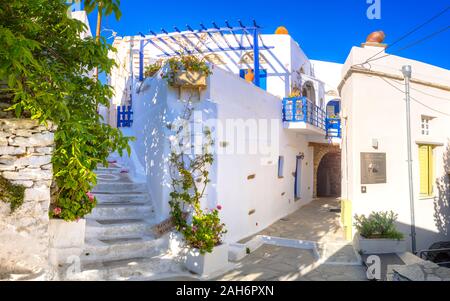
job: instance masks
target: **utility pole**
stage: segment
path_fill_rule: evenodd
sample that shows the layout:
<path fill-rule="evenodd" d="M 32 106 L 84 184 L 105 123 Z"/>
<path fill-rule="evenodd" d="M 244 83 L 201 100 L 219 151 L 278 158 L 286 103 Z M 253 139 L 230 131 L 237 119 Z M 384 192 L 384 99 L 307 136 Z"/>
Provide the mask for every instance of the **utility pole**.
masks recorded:
<path fill-rule="evenodd" d="M 411 131 L 410 108 L 410 82 L 412 70 L 410 65 L 406 65 L 402 67 L 402 72 L 404 76 L 405 80 L 405 93 L 406 109 L 407 131 L 407 143 L 408 165 L 409 187 L 410 206 L 411 226 L 411 238 L 412 252 L 416 254 L 416 233 L 415 220 L 414 197 L 413 186 L 412 163 L 411 138 Z"/>

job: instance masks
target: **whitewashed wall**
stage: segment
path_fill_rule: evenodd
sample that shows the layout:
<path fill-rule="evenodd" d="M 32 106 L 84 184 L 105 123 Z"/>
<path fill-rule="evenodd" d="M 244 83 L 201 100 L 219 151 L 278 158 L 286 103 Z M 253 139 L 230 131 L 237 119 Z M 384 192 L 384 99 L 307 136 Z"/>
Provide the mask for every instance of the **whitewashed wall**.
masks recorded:
<path fill-rule="evenodd" d="M 305 74 L 303 75 L 314 83 L 317 100 L 324 98 L 324 92 L 323 83 L 315 78 L 311 64 L 297 42 L 288 35 L 265 34 L 261 36 L 265 46 L 273 46 L 274 48 L 260 51 L 261 59 L 262 63 L 260 68 L 267 70 L 267 91 L 272 94 L 281 98 L 285 97 L 290 93 L 293 82 L 301 81 L 303 84 L 307 79 L 298 80 L 297 72 L 303 67 Z M 118 65 L 113 70 L 109 78 L 109 84 L 113 86 L 115 91 L 115 96 L 111 99 L 110 124 L 115 125 L 115 108 L 117 105 L 129 103 L 130 99 L 130 92 L 129 87 L 134 86 L 130 77 L 137 77 L 139 73 L 139 36 L 119 38 L 115 39 L 113 46 L 117 49 L 117 53 L 111 52 L 110 57 L 115 59 Z M 215 53 L 216 58 L 215 63 L 216 66 L 237 75 L 241 69 L 254 68 L 253 63 L 249 64 L 243 63 L 242 59 L 245 54 L 252 54 L 253 51 L 236 51 L 232 50 Z M 160 56 L 163 53 L 151 44 L 148 44 L 144 50 L 144 66 L 164 57 Z M 232 35 L 223 35 L 231 45 L 237 45 L 235 39 Z M 248 46 L 247 39 L 241 35 L 236 35 L 237 39 L 243 44 Z M 222 42 L 222 47 L 227 47 L 226 43 Z M 129 40 L 134 40 L 133 44 Z"/>
<path fill-rule="evenodd" d="M 274 141 L 279 152 L 272 153 L 272 156 L 262 155 L 237 154 L 233 155 L 223 153 L 215 155 L 215 163 L 211 170 L 211 183 L 207 192 L 207 199 L 202 206 L 211 208 L 219 204 L 223 206 L 222 217 L 229 231 L 225 239 L 230 242 L 236 241 L 261 230 L 280 218 L 295 210 L 312 199 L 312 148 L 308 147 L 304 136 L 284 130 L 281 123 L 281 100 L 265 92 L 235 75 L 220 68 L 214 68 L 206 91 L 202 92 L 201 101 L 196 106 L 197 110 L 201 111 L 203 120 L 216 119 L 208 124 L 213 127 L 213 134 L 217 133 L 217 123 L 224 124 L 227 119 L 274 119 L 278 126 L 279 140 Z M 133 145 L 136 150 L 135 154 L 144 167 L 150 192 L 161 220 L 167 217 L 169 212 L 168 201 L 170 192 L 167 161 L 170 150 L 168 139 L 170 132 L 165 125 L 180 115 L 183 106 L 178 99 L 178 91 L 167 87 L 167 83 L 157 75 L 151 79 L 146 79 L 139 92 L 134 94 L 134 122 L 131 130 L 138 139 Z M 294 201 L 294 177 L 296 157 L 302 151 L 305 155 L 302 168 L 302 199 Z M 284 155 L 284 178 L 278 179 L 278 155 Z M 222 147 L 221 138 L 216 136 L 216 150 Z M 248 175 L 255 175 L 255 179 L 247 180 Z M 247 137 L 248 140 L 260 139 L 256 137 Z M 250 210 L 254 210 L 254 214 L 248 215 Z"/>
<path fill-rule="evenodd" d="M 410 213 L 408 183 L 405 105 L 404 86 L 401 81 L 391 83 L 401 90 L 395 89 L 378 77 L 354 73 L 346 82 L 342 89 L 343 109 L 342 115 L 348 119 L 343 129 L 342 154 L 342 169 L 343 173 L 342 190 L 343 198 L 351 200 L 355 214 L 367 214 L 372 211 L 391 210 L 399 214 L 399 228 L 408 238 L 410 231 Z M 448 176 L 444 169 L 449 166 L 450 118 L 444 114 L 450 114 L 450 92 L 417 84 L 412 84 L 411 96 L 442 113 L 437 112 L 412 101 L 411 108 L 413 176 L 418 249 L 428 248 L 431 243 L 441 240 L 449 240 L 450 209 L 449 200 L 450 188 Z M 408 64 L 412 66 L 412 77 L 444 85 L 450 86 L 450 71 L 419 62 L 391 55 L 371 63 L 372 70 L 401 75 L 401 66 Z M 367 193 L 361 193 L 360 170 L 360 152 L 385 152 L 387 160 L 387 183 L 367 185 Z M 419 180 L 418 143 L 425 141 L 442 145 L 434 149 L 435 184 L 433 196 L 424 198 L 419 195 Z M 354 47 L 345 63 L 344 72 L 352 65 L 360 63 L 380 50 L 378 49 Z M 436 117 L 431 124 L 431 136 L 421 136 L 421 114 Z M 378 139 L 379 149 L 372 148 L 372 139 Z"/>
<path fill-rule="evenodd" d="M 243 154 L 233 155 L 223 154 L 218 156 L 217 189 L 218 202 L 224 207 L 223 218 L 229 229 L 228 240 L 235 241 L 260 231 L 282 217 L 294 211 L 312 200 L 313 167 L 312 158 L 313 160 L 312 148 L 308 148 L 305 136 L 283 129 L 281 121 L 281 100 L 269 94 L 230 73 L 216 68 L 211 79 L 211 98 L 217 103 L 219 120 L 223 123 L 228 119 L 258 119 L 277 120 L 279 131 L 278 138 L 274 140 L 279 152 L 274 152 L 271 156 Z M 296 157 L 302 151 L 305 157 L 302 163 L 301 200 L 295 201 L 294 194 L 294 177 Z M 284 156 L 284 178 L 278 179 L 278 155 Z M 255 137 L 247 137 L 248 140 L 256 139 L 263 140 Z M 247 179 L 251 175 L 255 175 L 255 179 Z M 249 216 L 251 210 L 256 211 Z"/>

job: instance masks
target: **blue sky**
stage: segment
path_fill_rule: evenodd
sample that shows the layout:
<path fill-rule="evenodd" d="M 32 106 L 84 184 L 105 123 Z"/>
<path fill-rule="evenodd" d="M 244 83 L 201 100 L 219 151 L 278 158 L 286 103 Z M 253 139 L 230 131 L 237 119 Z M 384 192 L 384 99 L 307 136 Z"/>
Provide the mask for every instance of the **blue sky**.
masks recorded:
<path fill-rule="evenodd" d="M 298 42 L 309 58 L 343 63 L 352 47 L 362 43 L 370 32 L 382 29 L 386 34 L 386 44 L 391 43 L 418 25 L 424 22 L 450 5 L 450 0 L 381 0 L 381 20 L 368 20 L 366 12 L 369 6 L 366 0 L 307 0 L 273 1 L 261 0 L 195 1 L 181 0 L 161 1 L 139 0 L 122 0 L 121 7 L 123 15 L 118 23 L 113 16 L 106 17 L 102 27 L 113 29 L 120 35 L 131 35 L 140 32 L 148 33 L 150 29 L 158 33 L 162 27 L 169 31 L 173 31 L 173 26 L 177 26 L 182 30 L 187 23 L 196 29 L 202 21 L 208 28 L 213 20 L 222 26 L 225 20 L 235 23 L 239 19 L 249 24 L 254 18 L 263 28 L 263 33 L 272 33 L 280 25 L 287 27 L 292 37 Z M 391 53 L 450 69 L 450 29 L 423 43 L 401 52 L 396 52 L 396 50 L 450 25 L 450 10 L 444 15 L 388 50 Z M 95 30 L 96 14 L 92 12 L 89 17 L 91 28 Z M 110 36 L 110 32 L 103 32 L 106 37 Z"/>

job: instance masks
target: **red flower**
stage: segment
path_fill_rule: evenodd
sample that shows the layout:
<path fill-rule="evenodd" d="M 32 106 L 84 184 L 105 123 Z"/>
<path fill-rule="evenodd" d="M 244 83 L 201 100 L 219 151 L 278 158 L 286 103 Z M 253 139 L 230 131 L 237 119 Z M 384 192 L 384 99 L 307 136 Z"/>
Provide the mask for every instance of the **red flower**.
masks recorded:
<path fill-rule="evenodd" d="M 60 216 L 61 210 L 62 212 L 61 208 L 57 207 L 53 209 L 53 213 L 58 216 L 59 214 Z"/>
<path fill-rule="evenodd" d="M 87 195 L 90 202 L 94 202 L 95 198 L 93 194 L 91 192 L 87 192 L 86 195 Z"/>
<path fill-rule="evenodd" d="M 221 205 L 217 205 L 217 207 L 216 207 L 218 210 L 222 210 L 222 206 Z"/>

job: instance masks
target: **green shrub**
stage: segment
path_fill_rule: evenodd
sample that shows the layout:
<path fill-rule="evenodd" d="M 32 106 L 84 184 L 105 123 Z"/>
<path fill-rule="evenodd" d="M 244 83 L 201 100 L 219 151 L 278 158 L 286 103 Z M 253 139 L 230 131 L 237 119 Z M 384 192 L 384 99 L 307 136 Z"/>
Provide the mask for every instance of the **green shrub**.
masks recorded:
<path fill-rule="evenodd" d="M 213 248 L 221 244 L 222 242 L 222 236 L 227 232 L 225 229 L 225 224 L 221 223 L 218 208 L 206 213 L 204 211 L 199 214 L 194 215 L 192 218 L 192 225 L 185 225 L 181 230 L 187 242 L 191 247 L 199 249 L 202 254 L 208 252 L 212 252 Z"/>
<path fill-rule="evenodd" d="M 368 239 L 384 238 L 391 239 L 396 239 L 400 240 L 404 238 L 403 233 L 396 230 L 395 223 L 397 219 L 398 215 L 391 211 L 389 212 L 373 212 L 367 217 L 364 215 L 355 215 L 355 226 L 361 236 Z"/>
<path fill-rule="evenodd" d="M 0 199 L 5 202 L 9 203 L 10 205 L 11 212 L 13 212 L 23 204 L 25 187 L 21 185 L 17 185 L 13 184 L 2 176 L 0 176 Z"/>
<path fill-rule="evenodd" d="M 88 194 L 96 182 L 95 170 L 98 164 L 108 165 L 107 158 L 110 152 L 129 150 L 128 144 L 129 138 L 123 136 L 121 131 L 104 124 L 98 109 L 100 105 L 109 106 L 109 100 L 113 95 L 113 88 L 85 75 L 96 67 L 101 72 L 108 73 L 116 63 L 107 54 L 114 49 L 103 37 L 82 39 L 81 35 L 87 28 L 82 22 L 68 17 L 66 1 L 48 0 L 37 0 L 31 1 L 11 0 L 0 2 L 0 82 L 7 83 L 6 94 L 10 111 L 15 113 L 16 117 L 36 119 L 41 123 L 51 121 L 58 126 L 55 135 L 55 150 L 52 159 L 56 191 L 49 216 L 71 221 L 80 218 L 90 212 L 96 203 Z M 106 15 L 111 13 L 120 14 L 117 0 L 101 0 Z M 100 2 L 95 0 L 84 0 L 85 6 L 90 11 Z M 6 93 L 0 90 L 0 95 Z"/>
<path fill-rule="evenodd" d="M 146 67 L 144 72 L 144 76 L 147 77 L 151 77 L 153 76 L 161 69 L 162 65 L 162 61 L 158 61 L 154 63 L 147 66 Z"/>

